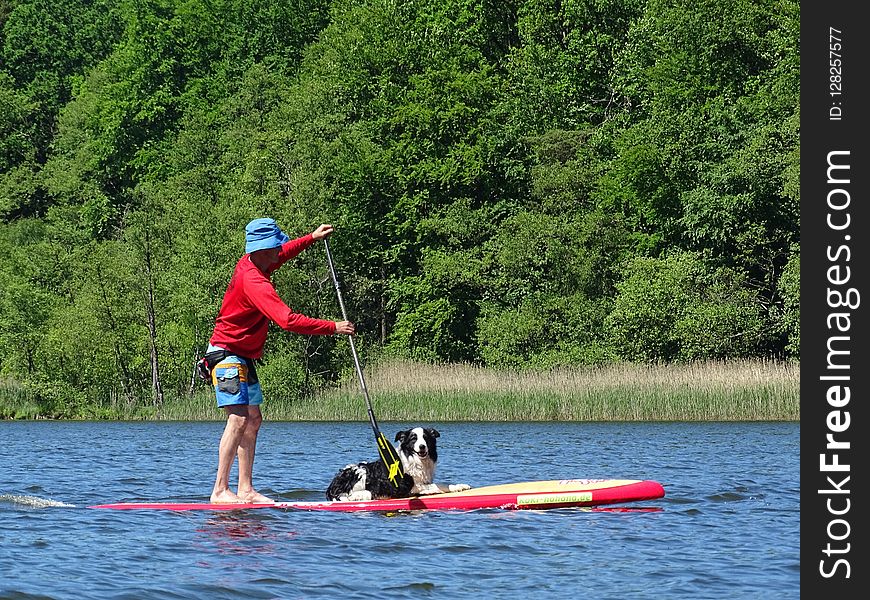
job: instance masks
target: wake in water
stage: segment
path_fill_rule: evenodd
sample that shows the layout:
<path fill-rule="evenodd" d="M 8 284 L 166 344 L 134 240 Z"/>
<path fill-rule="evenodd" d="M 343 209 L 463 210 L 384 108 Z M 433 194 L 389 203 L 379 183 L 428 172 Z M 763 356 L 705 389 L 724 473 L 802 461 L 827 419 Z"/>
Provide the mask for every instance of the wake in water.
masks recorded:
<path fill-rule="evenodd" d="M 62 502 L 50 499 L 33 496 L 23 495 L 0 494 L 0 504 L 10 504 L 33 508 L 65 507 L 72 508 L 76 505 Z"/>

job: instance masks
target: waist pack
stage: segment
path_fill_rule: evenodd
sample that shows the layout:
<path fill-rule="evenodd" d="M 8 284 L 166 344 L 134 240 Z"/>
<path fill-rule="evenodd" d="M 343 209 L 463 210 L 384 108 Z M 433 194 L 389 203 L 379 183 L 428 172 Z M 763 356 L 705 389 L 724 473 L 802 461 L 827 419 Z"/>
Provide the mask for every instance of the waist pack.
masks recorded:
<path fill-rule="evenodd" d="M 196 372 L 198 377 L 205 382 L 212 383 L 212 372 L 216 366 L 228 356 L 238 356 L 247 363 L 248 371 L 247 381 L 255 384 L 258 380 L 255 367 L 254 360 L 249 358 L 240 356 L 230 351 L 222 349 L 207 353 L 196 362 Z"/>

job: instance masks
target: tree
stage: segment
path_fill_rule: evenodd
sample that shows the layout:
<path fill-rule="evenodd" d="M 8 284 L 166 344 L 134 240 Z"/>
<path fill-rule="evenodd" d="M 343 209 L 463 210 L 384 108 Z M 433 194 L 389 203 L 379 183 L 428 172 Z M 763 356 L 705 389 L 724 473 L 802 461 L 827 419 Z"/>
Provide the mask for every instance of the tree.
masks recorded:
<path fill-rule="evenodd" d="M 800 349 L 800 248 L 796 244 L 792 249 L 792 253 L 778 281 L 778 291 L 782 301 L 781 307 L 778 312 L 780 330 L 787 337 L 786 352 L 792 356 L 799 357 Z"/>
<path fill-rule="evenodd" d="M 710 269 L 695 254 L 676 252 L 659 259 L 636 257 L 626 264 L 623 280 L 617 286 L 619 293 L 614 302 L 613 309 L 604 321 L 605 333 L 617 356 L 624 360 L 640 362 L 721 358 L 742 358 L 759 354 L 764 342 L 764 312 L 755 294 L 743 286 L 739 274 L 726 268 Z"/>

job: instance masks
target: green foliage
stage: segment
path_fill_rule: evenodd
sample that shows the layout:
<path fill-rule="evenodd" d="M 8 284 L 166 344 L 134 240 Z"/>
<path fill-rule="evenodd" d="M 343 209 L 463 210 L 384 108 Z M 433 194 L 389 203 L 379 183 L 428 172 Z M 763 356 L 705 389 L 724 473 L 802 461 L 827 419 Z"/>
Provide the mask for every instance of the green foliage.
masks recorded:
<path fill-rule="evenodd" d="M 2 15 L 3 26 L 0 38 L 0 120 L 0 217 L 44 216 L 50 202 L 40 184 L 38 173 L 50 153 L 56 131 L 56 117 L 72 97 L 75 80 L 106 56 L 121 34 L 121 20 L 114 0 L 54 2 L 42 0 L 25 0 L 8 4 L 11 10 Z"/>
<path fill-rule="evenodd" d="M 398 316 L 392 332 L 390 346 L 393 351 L 416 359 L 456 361 L 476 358 L 474 344 L 474 325 L 479 309 L 473 299 L 477 295 L 476 260 L 472 253 L 460 252 L 448 253 L 434 250 L 424 252 L 421 276 L 406 277 L 389 291 L 399 305 Z"/>
<path fill-rule="evenodd" d="M 492 305 L 485 310 L 479 321 L 479 341 L 482 358 L 487 365 L 525 369 L 545 368 L 581 364 L 598 364 L 612 359 L 613 355 L 602 342 L 600 332 L 606 312 L 601 304 L 589 300 L 581 294 L 565 297 L 549 297 L 543 294 L 534 294 L 525 299 L 517 308 L 503 308 Z"/>
<path fill-rule="evenodd" d="M 782 299 L 781 315 L 779 320 L 781 329 L 786 336 L 788 341 L 785 350 L 790 356 L 799 356 L 800 348 L 800 248 L 795 245 L 792 249 L 792 253 L 778 281 L 778 291 Z"/>
<path fill-rule="evenodd" d="M 0 353 L 3 357 L 0 363 L 0 373 L 18 376 L 24 378 L 38 374 L 42 366 L 38 360 L 38 352 L 50 317 L 59 299 L 44 287 L 42 271 L 50 271 L 50 258 L 37 251 L 44 248 L 45 226 L 37 220 L 27 219 L 3 228 L 0 240 L 0 338 Z"/>
<path fill-rule="evenodd" d="M 36 104 L 27 97 L 26 93 L 16 87 L 14 80 L 9 74 L 0 71 L 0 106 L 4 107 L 0 115 L 0 172 L 4 172 L 24 161 L 33 158 L 33 147 L 27 135 L 28 124 L 37 108 Z"/>
<path fill-rule="evenodd" d="M 719 97 L 735 99 L 744 94 L 758 76 L 771 67 L 765 36 L 775 27 L 774 18 L 778 3 L 773 0 L 762 2 L 739 0 L 728 2 L 717 0 L 691 1 L 653 0 L 645 4 L 642 18 L 633 24 L 617 70 L 618 87 L 627 95 L 624 101 L 653 112 L 679 113 L 682 107 L 705 103 L 709 99 Z"/>
<path fill-rule="evenodd" d="M 626 265 L 624 280 L 617 285 L 618 293 L 613 308 L 604 321 L 604 327 L 610 344 L 618 356 L 624 360 L 643 362 L 647 361 L 694 360 L 701 358 L 731 358 L 752 356 L 758 352 L 762 339 L 764 324 L 760 305 L 755 294 L 743 286 L 738 274 L 725 268 L 712 270 L 695 255 L 681 252 L 672 254 L 662 259 L 634 258 Z"/>
<path fill-rule="evenodd" d="M 520 120 L 527 132 L 538 134 L 555 129 L 576 129 L 603 122 L 614 109 L 615 98 L 611 81 L 619 49 L 624 47 L 632 24 L 642 13 L 644 2 L 633 0 L 602 2 L 595 0 L 579 0 L 568 2 L 549 0 L 534 0 L 520 3 L 517 14 L 518 41 L 511 49 L 506 66 L 512 117 Z"/>
<path fill-rule="evenodd" d="M 207 343 L 224 290 L 243 248 L 243 226 L 251 217 L 272 216 L 295 238 L 328 221 L 337 227 L 332 246 L 359 346 L 369 359 L 388 354 L 430 361 L 545 368 L 616 361 L 654 361 L 796 355 L 799 343 L 800 13 L 796 0 L 615 1 L 345 0 L 276 3 L 263 0 L 109 0 L 57 2 L 25 0 L 0 4 L 0 371 L 17 382 L 45 415 L 169 414 L 158 402 L 162 394 L 198 403 L 191 367 Z M 293 403 L 336 381 L 351 366 L 345 342 L 339 338 L 298 336 L 275 329 L 270 333 L 261 372 L 268 394 Z M 293 309 L 312 316 L 339 319 L 319 245 L 274 275 L 277 291 Z"/>

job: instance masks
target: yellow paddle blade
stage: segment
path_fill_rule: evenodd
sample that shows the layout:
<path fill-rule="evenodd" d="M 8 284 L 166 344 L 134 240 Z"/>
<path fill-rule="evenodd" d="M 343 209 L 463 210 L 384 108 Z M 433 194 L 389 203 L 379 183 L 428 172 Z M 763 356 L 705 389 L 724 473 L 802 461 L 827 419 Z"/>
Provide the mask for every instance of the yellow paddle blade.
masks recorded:
<path fill-rule="evenodd" d="M 381 459 L 388 470 L 388 476 L 392 485 L 398 489 L 400 482 L 404 477 L 404 473 L 399 459 L 394 447 L 389 443 L 382 433 L 377 438 L 379 452 Z"/>

